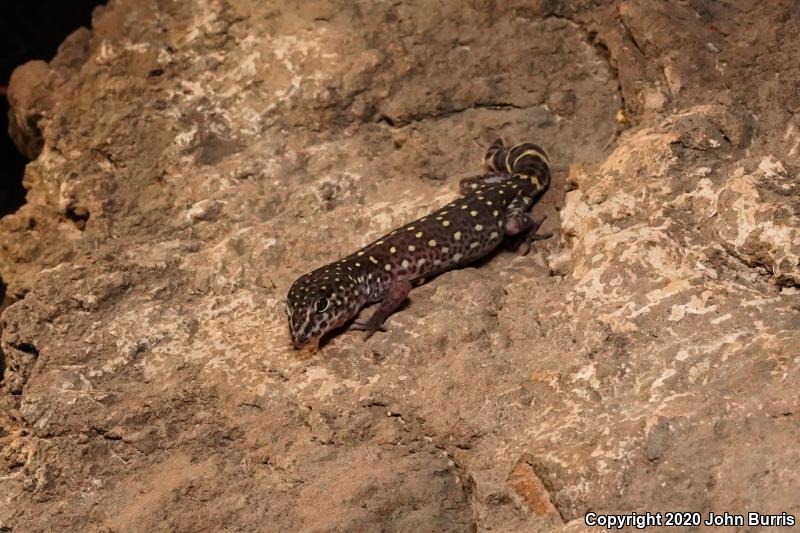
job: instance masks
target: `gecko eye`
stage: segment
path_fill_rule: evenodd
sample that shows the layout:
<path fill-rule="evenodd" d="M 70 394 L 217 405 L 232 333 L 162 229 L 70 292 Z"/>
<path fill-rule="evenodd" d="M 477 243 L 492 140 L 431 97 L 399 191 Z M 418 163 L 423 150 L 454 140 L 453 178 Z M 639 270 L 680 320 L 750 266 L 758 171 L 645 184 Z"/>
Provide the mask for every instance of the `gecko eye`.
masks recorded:
<path fill-rule="evenodd" d="M 314 310 L 318 313 L 322 313 L 327 310 L 329 306 L 329 302 L 326 297 L 321 297 L 315 301 L 314 306 Z"/>

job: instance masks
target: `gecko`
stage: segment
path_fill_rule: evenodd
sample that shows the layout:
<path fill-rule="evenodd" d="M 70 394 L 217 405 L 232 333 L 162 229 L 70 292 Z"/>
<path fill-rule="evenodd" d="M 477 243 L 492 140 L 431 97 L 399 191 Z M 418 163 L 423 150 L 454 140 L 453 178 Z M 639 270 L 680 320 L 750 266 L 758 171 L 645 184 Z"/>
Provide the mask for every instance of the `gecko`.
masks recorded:
<path fill-rule="evenodd" d="M 546 192 L 550 184 L 549 160 L 544 150 L 533 143 L 523 143 L 508 147 L 499 139 L 492 143 L 484 159 L 488 173 L 459 180 L 459 189 L 463 196 L 428 215 L 398 228 L 348 256 L 300 276 L 292 285 L 288 293 L 286 307 L 291 338 L 295 348 L 310 348 L 315 352 L 323 336 L 350 323 L 349 329 L 366 331 L 365 340 L 378 331 L 385 331 L 384 321 L 400 307 L 410 293 L 413 283 L 424 281 L 445 271 L 469 264 L 485 256 L 497 248 L 506 236 L 517 236 L 520 240 L 520 253 L 527 254 L 533 241 L 550 238 L 552 234 L 538 234 L 538 230 L 545 218 L 535 219 L 529 213 L 537 199 Z M 364 306 L 379 303 L 374 313 L 367 319 L 352 321 Z"/>

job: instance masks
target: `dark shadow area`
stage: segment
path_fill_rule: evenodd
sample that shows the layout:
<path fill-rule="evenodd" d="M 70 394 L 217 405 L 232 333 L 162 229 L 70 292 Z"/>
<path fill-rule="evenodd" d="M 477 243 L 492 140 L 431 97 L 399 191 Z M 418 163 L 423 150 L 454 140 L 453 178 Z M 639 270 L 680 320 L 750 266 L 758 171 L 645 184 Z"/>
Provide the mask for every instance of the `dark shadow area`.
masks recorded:
<path fill-rule="evenodd" d="M 4 309 L 13 302 L 10 297 L 6 297 L 6 291 L 7 287 L 2 278 L 0 276 L 0 316 Z M 5 357 L 1 347 L 0 348 L 0 383 L 2 383 L 4 375 L 5 367 Z M 0 336 L 3 330 L 3 324 L 0 320 Z"/>
<path fill-rule="evenodd" d="M 27 159 L 19 153 L 8 134 L 8 117 L 9 105 L 5 94 L 11 73 L 15 67 L 28 61 L 38 59 L 49 61 L 56 54 L 58 47 L 68 35 L 81 26 L 90 26 L 92 9 L 102 3 L 97 0 L 31 0 L 27 1 L 5 0 L 0 3 L 0 217 L 16 211 L 25 203 L 25 191 L 22 185 L 22 179 Z"/>

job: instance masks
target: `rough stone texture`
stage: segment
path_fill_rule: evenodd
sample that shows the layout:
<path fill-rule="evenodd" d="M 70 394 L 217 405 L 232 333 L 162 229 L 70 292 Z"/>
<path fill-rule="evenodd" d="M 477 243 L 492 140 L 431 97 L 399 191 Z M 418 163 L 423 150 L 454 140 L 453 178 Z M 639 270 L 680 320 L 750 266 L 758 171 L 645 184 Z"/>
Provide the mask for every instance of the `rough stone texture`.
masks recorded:
<path fill-rule="evenodd" d="M 26 168 L 27 205 L 0 221 L 0 275 L 17 301 L 2 313 L 4 371 L 0 397 L 0 529 L 98 531 L 500 531 L 581 529 L 583 513 L 684 510 L 800 514 L 800 392 L 800 120 L 799 13 L 794 2 L 609 0 L 573 2 L 385 2 L 213 0 L 175 2 L 120 0 L 96 12 L 92 29 L 75 32 L 52 61 L 20 66 L 9 87 L 17 146 L 36 159 Z M 293 279 L 456 197 L 456 176 L 479 172 L 483 152 L 494 137 L 540 142 L 556 164 L 553 188 L 536 208 L 559 237 L 539 243 L 528 258 L 504 250 L 476 267 L 447 273 L 412 291 L 411 303 L 388 321 L 388 330 L 364 342 L 356 332 L 337 335 L 314 358 L 302 359 L 289 346 L 282 300 Z"/>

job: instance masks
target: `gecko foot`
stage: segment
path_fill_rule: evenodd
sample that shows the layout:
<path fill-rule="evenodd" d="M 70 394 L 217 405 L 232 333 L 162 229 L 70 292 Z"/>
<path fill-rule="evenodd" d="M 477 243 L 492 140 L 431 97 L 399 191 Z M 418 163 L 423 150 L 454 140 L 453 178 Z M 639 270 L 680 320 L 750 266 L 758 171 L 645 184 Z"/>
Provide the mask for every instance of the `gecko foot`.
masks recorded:
<path fill-rule="evenodd" d="M 380 331 L 385 332 L 384 322 L 402 303 L 406 298 L 411 290 L 412 286 L 409 281 L 395 281 L 390 288 L 386 296 L 381 302 L 376 311 L 372 314 L 368 320 L 357 320 L 351 325 L 350 329 L 361 330 L 366 331 L 365 340 L 372 336 L 375 332 Z"/>
<path fill-rule="evenodd" d="M 370 323 L 372 322 L 371 318 L 365 320 L 359 319 L 355 320 L 347 329 L 350 331 L 365 331 L 366 335 L 364 336 L 364 340 L 368 339 L 376 332 L 387 332 L 385 325 L 381 324 L 376 325 Z"/>
<path fill-rule="evenodd" d="M 522 239 L 518 248 L 518 253 L 523 256 L 527 255 L 530 251 L 531 247 L 533 241 L 550 239 L 553 236 L 553 232 L 543 233 L 536 233 L 547 217 L 543 216 L 541 219 L 533 220 L 530 227 Z"/>

